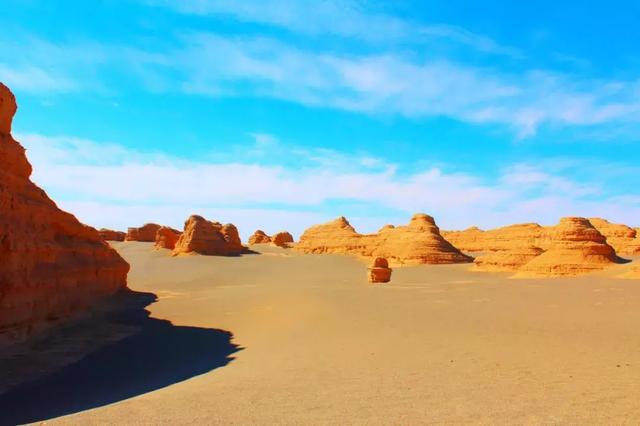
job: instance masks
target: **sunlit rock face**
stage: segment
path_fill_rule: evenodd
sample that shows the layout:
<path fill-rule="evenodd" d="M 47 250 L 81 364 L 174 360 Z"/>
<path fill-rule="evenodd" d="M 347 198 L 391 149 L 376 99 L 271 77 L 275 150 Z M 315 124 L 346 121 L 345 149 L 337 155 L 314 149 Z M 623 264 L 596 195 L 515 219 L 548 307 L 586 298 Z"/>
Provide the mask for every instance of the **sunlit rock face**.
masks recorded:
<path fill-rule="evenodd" d="M 102 228 L 98 231 L 100 236 L 104 241 L 118 241 L 120 242 L 125 240 L 126 234 L 125 232 L 117 231 L 104 228 Z"/>
<path fill-rule="evenodd" d="M 407 226 L 385 226 L 378 233 L 365 235 L 357 233 L 345 218 L 341 217 L 329 223 L 314 226 L 306 230 L 301 237 L 295 249 L 307 253 L 336 253 L 349 254 L 366 257 L 381 257 L 387 259 L 391 265 L 438 264 L 465 263 L 471 262 L 472 258 L 464 254 L 441 236 L 433 218 L 425 214 L 415 214 Z"/>
<path fill-rule="evenodd" d="M 162 226 L 154 223 L 148 223 L 140 227 L 132 227 L 128 228 L 127 234 L 125 239 L 126 241 L 149 242 L 155 242 L 157 232 Z"/>
<path fill-rule="evenodd" d="M 607 240 L 587 219 L 578 217 L 561 218 L 560 223 L 549 231 L 550 239 L 550 247 L 544 252 L 527 263 L 518 270 L 516 277 L 540 277 L 571 276 L 580 275 L 600 270 L 619 262 L 620 260 L 613 247 L 607 244 Z"/>
<path fill-rule="evenodd" d="M 11 123 L 17 108 L 15 98 L 7 87 L 0 83 L 0 342 L 10 342 L 27 336 L 83 310 L 103 297 L 125 288 L 129 266 L 101 237 L 97 230 L 81 223 L 72 215 L 59 209 L 43 190 L 30 181 L 32 169 L 26 157 L 24 148 L 11 136 Z"/>
<path fill-rule="evenodd" d="M 223 225 L 218 222 L 211 222 L 200 216 L 196 215 L 192 215 L 185 223 L 184 230 L 176 243 L 173 251 L 173 255 L 194 254 L 230 256 L 238 255 L 246 251 L 246 248 L 242 245 L 237 228 L 231 224 L 227 224 Z"/>
<path fill-rule="evenodd" d="M 170 227 L 162 226 L 156 233 L 155 243 L 154 245 L 156 249 L 166 249 L 173 250 L 180 236 L 181 232 L 177 230 Z"/>
<path fill-rule="evenodd" d="M 637 230 L 626 225 L 622 224 L 614 224 L 604 219 L 598 218 L 590 218 L 589 220 L 592 224 L 600 233 L 606 237 L 607 243 L 615 249 L 618 255 L 635 256 L 640 255 L 640 236 Z"/>

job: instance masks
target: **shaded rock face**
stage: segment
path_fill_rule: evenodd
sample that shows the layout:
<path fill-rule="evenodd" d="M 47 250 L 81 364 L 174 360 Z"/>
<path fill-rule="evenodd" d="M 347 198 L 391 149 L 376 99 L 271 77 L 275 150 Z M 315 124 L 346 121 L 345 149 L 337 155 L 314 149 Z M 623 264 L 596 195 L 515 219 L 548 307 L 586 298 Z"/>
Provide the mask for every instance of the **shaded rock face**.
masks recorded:
<path fill-rule="evenodd" d="M 25 150 L 10 134 L 12 118 L 17 109 L 14 97 L 7 87 L 0 83 L 0 342 L 6 343 L 25 337 L 54 323 L 81 311 L 102 298 L 126 287 L 126 281 L 129 265 L 103 241 L 97 230 L 82 224 L 72 215 L 60 210 L 44 191 L 30 181 L 31 167 L 25 155 Z"/>
<path fill-rule="evenodd" d="M 98 231 L 100 236 L 104 241 L 120 241 L 120 242 L 125 240 L 126 234 L 125 232 L 117 231 L 104 228 L 102 228 Z"/>
<path fill-rule="evenodd" d="M 520 250 L 533 247 L 545 249 L 549 247 L 550 241 L 549 228 L 533 223 L 506 226 L 486 231 L 483 231 L 476 227 L 472 227 L 462 231 L 443 231 L 442 234 L 449 242 L 461 250 L 467 252 L 489 252 L 518 249 Z"/>
<path fill-rule="evenodd" d="M 235 226 L 230 224 L 223 225 L 218 222 L 211 222 L 200 216 L 194 215 L 187 219 L 185 223 L 184 230 L 176 243 L 173 251 L 173 255 L 177 255 L 193 253 L 208 255 L 220 255 L 225 256 L 238 255 L 245 251 L 245 247 L 241 243 L 239 235 Z"/>
<path fill-rule="evenodd" d="M 155 245 L 154 245 L 156 249 L 168 249 L 173 250 L 179 238 L 181 233 L 177 230 L 166 226 L 163 226 L 157 230 L 155 241 Z"/>
<path fill-rule="evenodd" d="M 604 219 L 598 218 L 590 218 L 589 220 L 594 227 L 603 235 L 607 238 L 607 243 L 613 247 L 619 255 L 624 255 L 633 256 L 640 255 L 640 236 L 635 229 L 623 224 L 614 224 Z"/>
<path fill-rule="evenodd" d="M 250 237 L 248 241 L 249 245 L 270 243 L 271 241 L 271 237 L 267 235 L 264 231 L 260 230 L 256 230 Z"/>
<path fill-rule="evenodd" d="M 534 258 L 519 269 L 516 276 L 521 277 L 538 277 L 571 276 L 579 275 L 603 269 L 620 261 L 613 247 L 607 244 L 606 238 L 585 218 L 574 217 L 562 218 L 560 223 L 549 231 L 551 245 L 545 252 Z"/>
<path fill-rule="evenodd" d="M 133 227 L 129 228 L 126 236 L 124 241 L 150 242 L 155 242 L 157 233 L 161 226 L 157 224 L 152 223 L 148 223 L 138 228 Z"/>
<path fill-rule="evenodd" d="M 368 269 L 368 281 L 372 283 L 386 283 L 390 281 L 391 277 L 392 269 L 389 267 L 387 259 L 378 257 L 374 259 L 372 267 Z"/>
<path fill-rule="evenodd" d="M 281 231 L 273 235 L 272 239 L 272 243 L 277 246 L 280 247 L 285 248 L 290 246 L 288 245 L 294 242 L 294 238 L 293 237 L 290 233 L 285 231 Z"/>
<path fill-rule="evenodd" d="M 344 217 L 339 218 L 329 223 L 312 227 L 305 231 L 296 247 L 297 250 L 308 253 L 335 253 L 350 254 L 367 257 L 382 257 L 388 259 L 394 265 L 469 263 L 473 259 L 463 254 L 441 236 L 433 218 L 424 214 L 415 214 L 408 225 L 395 227 L 385 226 L 376 234 L 363 235 L 357 233 Z"/>

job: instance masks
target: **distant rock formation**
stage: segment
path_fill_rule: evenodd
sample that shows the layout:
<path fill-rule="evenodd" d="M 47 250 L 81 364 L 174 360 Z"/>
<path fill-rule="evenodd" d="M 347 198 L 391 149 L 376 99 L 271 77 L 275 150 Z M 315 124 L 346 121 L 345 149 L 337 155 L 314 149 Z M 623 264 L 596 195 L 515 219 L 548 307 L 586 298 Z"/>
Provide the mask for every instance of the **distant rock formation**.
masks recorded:
<path fill-rule="evenodd" d="M 527 223 L 507 226 L 486 231 L 483 231 L 476 227 L 472 227 L 462 231 L 443 231 L 442 235 L 452 244 L 464 252 L 491 252 L 532 247 L 536 247 L 544 249 L 548 248 L 550 243 L 549 228 L 533 223 Z"/>
<path fill-rule="evenodd" d="M 157 231 L 154 245 L 156 249 L 166 249 L 173 250 L 180 236 L 181 232 L 175 229 L 166 226 L 162 226 Z"/>
<path fill-rule="evenodd" d="M 29 180 L 32 169 L 26 157 L 24 148 L 11 136 L 12 119 L 17 109 L 15 98 L 8 88 L 0 82 L 0 342 L 7 343 L 26 337 L 57 322 L 81 311 L 102 298 L 125 288 L 129 265 L 100 236 L 97 230 L 82 224 L 72 215 L 59 209 L 43 190 Z"/>
<path fill-rule="evenodd" d="M 148 223 L 138 228 L 133 227 L 129 228 L 126 236 L 124 241 L 150 242 L 155 242 L 157 232 L 162 226 L 154 223 Z"/>
<path fill-rule="evenodd" d="M 98 231 L 100 236 L 104 241 L 118 241 L 120 242 L 125 240 L 126 234 L 125 232 L 117 231 L 104 228 L 102 228 Z"/>
<path fill-rule="evenodd" d="M 603 269 L 620 261 L 613 247 L 607 244 L 606 239 L 587 219 L 576 217 L 561 218 L 560 223 L 549 231 L 550 240 L 550 247 L 542 254 L 534 258 L 519 269 L 515 276 L 519 277 L 538 277 L 571 276 L 579 275 Z"/>
<path fill-rule="evenodd" d="M 223 225 L 218 222 L 211 222 L 200 216 L 196 215 L 191 215 L 185 223 L 184 230 L 177 242 L 173 251 L 173 256 L 177 255 L 195 253 L 205 255 L 217 255 L 226 256 L 239 255 L 247 249 L 242 245 L 236 226 L 229 224 Z"/>
<path fill-rule="evenodd" d="M 619 255 L 635 256 L 640 255 L 640 236 L 635 229 L 623 224 L 614 224 L 604 219 L 598 218 L 590 218 L 589 220 L 592 224 L 600 233 L 606 237 L 607 243 L 613 247 Z"/>
<path fill-rule="evenodd" d="M 368 269 L 368 281 L 372 283 L 388 283 L 391 279 L 392 269 L 389 267 L 387 259 L 377 257 L 374 261 L 372 267 Z"/>
<path fill-rule="evenodd" d="M 314 226 L 306 230 L 301 237 L 295 249 L 307 253 L 333 253 L 350 254 L 367 257 L 380 257 L 388 259 L 392 265 L 469 263 L 473 259 L 463 254 L 441 236 L 433 218 L 424 214 L 415 214 L 408 225 L 395 227 L 385 226 L 376 234 L 363 235 L 356 232 L 343 216 L 329 223 Z"/>
<path fill-rule="evenodd" d="M 537 247 L 530 246 L 530 247 L 515 248 L 507 250 L 500 250 L 487 253 L 477 257 L 474 260 L 475 266 L 474 270 L 490 272 L 503 272 L 516 271 L 533 259 L 545 251 Z"/>
<path fill-rule="evenodd" d="M 264 231 L 260 230 L 256 230 L 249 238 L 248 243 L 249 245 L 270 243 L 271 241 L 271 237 L 267 235 Z"/>
<path fill-rule="evenodd" d="M 273 235 L 272 239 L 271 237 L 272 242 L 275 246 L 282 247 L 284 248 L 289 247 L 290 244 L 294 242 L 294 238 L 293 237 L 290 233 L 285 231 L 281 231 Z"/>

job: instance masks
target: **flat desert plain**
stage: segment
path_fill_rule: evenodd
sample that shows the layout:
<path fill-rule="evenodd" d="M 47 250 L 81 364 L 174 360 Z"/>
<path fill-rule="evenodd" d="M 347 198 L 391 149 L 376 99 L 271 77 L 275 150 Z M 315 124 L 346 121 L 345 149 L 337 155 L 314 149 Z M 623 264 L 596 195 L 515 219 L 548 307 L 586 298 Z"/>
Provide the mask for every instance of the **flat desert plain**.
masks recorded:
<path fill-rule="evenodd" d="M 431 423 L 508 424 L 636 424 L 640 416 L 640 281 L 615 278 L 640 261 L 616 266 L 586 277 L 562 279 L 509 279 L 506 275 L 470 271 L 470 264 L 395 268 L 391 284 L 367 284 L 366 265 L 354 257 L 338 255 L 308 255 L 264 245 L 253 246 L 258 253 L 238 257 L 170 256 L 168 251 L 153 251 L 152 244 L 127 242 L 112 244 L 132 266 L 128 284 L 133 291 L 157 294 L 157 301 L 146 306 L 155 325 L 150 337 L 129 336 L 129 345 L 109 344 L 97 350 L 99 359 L 85 358 L 82 368 L 40 382 L 29 394 L 46 396 L 58 410 L 48 424 L 402 424 Z M 101 393 L 85 403 L 64 396 L 67 392 Z"/>

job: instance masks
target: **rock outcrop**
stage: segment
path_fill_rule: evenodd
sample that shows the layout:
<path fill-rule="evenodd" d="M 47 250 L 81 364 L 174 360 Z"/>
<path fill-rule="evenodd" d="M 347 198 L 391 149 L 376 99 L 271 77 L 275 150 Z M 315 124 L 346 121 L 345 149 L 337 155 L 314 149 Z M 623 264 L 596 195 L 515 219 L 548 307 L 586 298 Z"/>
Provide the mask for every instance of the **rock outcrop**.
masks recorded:
<path fill-rule="evenodd" d="M 242 244 L 237 230 L 235 226 L 231 224 L 222 225 L 218 222 L 211 222 L 202 217 L 197 215 L 193 215 L 186 220 L 184 230 L 177 242 L 173 251 L 173 256 L 177 255 L 194 253 L 198 254 L 207 255 L 233 256 L 243 253 L 246 249 Z"/>
<path fill-rule="evenodd" d="M 138 228 L 133 227 L 129 228 L 126 236 L 124 241 L 150 242 L 155 242 L 157 232 L 162 226 L 154 223 L 148 223 Z"/>
<path fill-rule="evenodd" d="M 266 244 L 271 242 L 271 237 L 267 235 L 264 231 L 260 230 L 256 230 L 249 238 L 248 243 L 249 245 L 260 244 Z"/>
<path fill-rule="evenodd" d="M 346 219 L 342 217 L 326 224 L 313 226 L 305 231 L 296 247 L 297 250 L 307 253 L 331 253 L 350 254 L 367 257 L 379 257 L 386 258 L 392 265 L 433 264 L 466 263 L 473 261 L 471 257 L 465 255 L 441 236 L 433 218 L 424 214 L 415 214 L 408 225 L 395 227 L 385 226 L 376 234 L 363 235 L 356 232 Z"/>
<path fill-rule="evenodd" d="M 589 220 L 596 229 L 607 239 L 607 243 L 613 247 L 618 255 L 622 255 L 635 256 L 640 255 L 640 236 L 635 229 L 623 224 L 614 224 L 604 219 L 598 218 L 590 218 Z"/>
<path fill-rule="evenodd" d="M 526 223 L 507 226 L 490 230 L 483 231 L 476 227 L 472 227 L 462 231 L 443 231 L 442 235 L 452 244 L 456 247 L 465 252 L 491 252 L 516 249 L 520 250 L 524 248 L 535 247 L 544 249 L 548 248 L 550 243 L 549 228 L 533 223 Z"/>
<path fill-rule="evenodd" d="M 154 245 L 156 249 L 166 249 L 173 250 L 179 238 L 181 233 L 177 230 L 166 226 L 163 226 L 157 230 L 155 241 L 155 245 Z"/>
<path fill-rule="evenodd" d="M 8 88 L 0 83 L 0 341 L 5 343 L 20 339 L 81 311 L 102 298 L 126 287 L 126 279 L 129 266 L 100 236 L 97 230 L 81 223 L 72 215 L 59 209 L 43 190 L 30 181 L 32 169 L 26 157 L 24 148 L 11 136 L 12 119 L 17 109 L 15 98 Z"/>
<path fill-rule="evenodd" d="M 274 236 L 270 239 L 272 240 L 272 244 L 276 246 L 286 248 L 290 246 L 294 241 L 293 237 L 290 233 L 285 231 L 281 231 L 273 235 Z"/>
<path fill-rule="evenodd" d="M 387 259 L 383 258 L 375 258 L 375 259 L 372 265 L 368 270 L 368 281 L 372 283 L 388 283 L 391 279 L 392 269 L 389 267 Z"/>
<path fill-rule="evenodd" d="M 118 241 L 120 242 L 125 240 L 126 234 L 125 232 L 117 231 L 104 228 L 102 228 L 98 231 L 100 236 L 104 241 Z"/>
<path fill-rule="evenodd" d="M 477 257 L 473 260 L 475 265 L 474 269 L 479 271 L 494 272 L 501 272 L 516 271 L 536 257 L 542 254 L 545 251 L 537 247 L 530 246 L 530 247 L 515 248 L 507 250 L 502 250 L 490 252 Z"/>
<path fill-rule="evenodd" d="M 519 277 L 539 277 L 572 276 L 579 275 L 603 269 L 620 261 L 613 247 L 607 244 L 606 239 L 587 219 L 576 217 L 561 218 L 560 223 L 549 231 L 550 241 L 550 247 L 542 254 L 534 258 L 519 269 L 515 276 Z"/>

